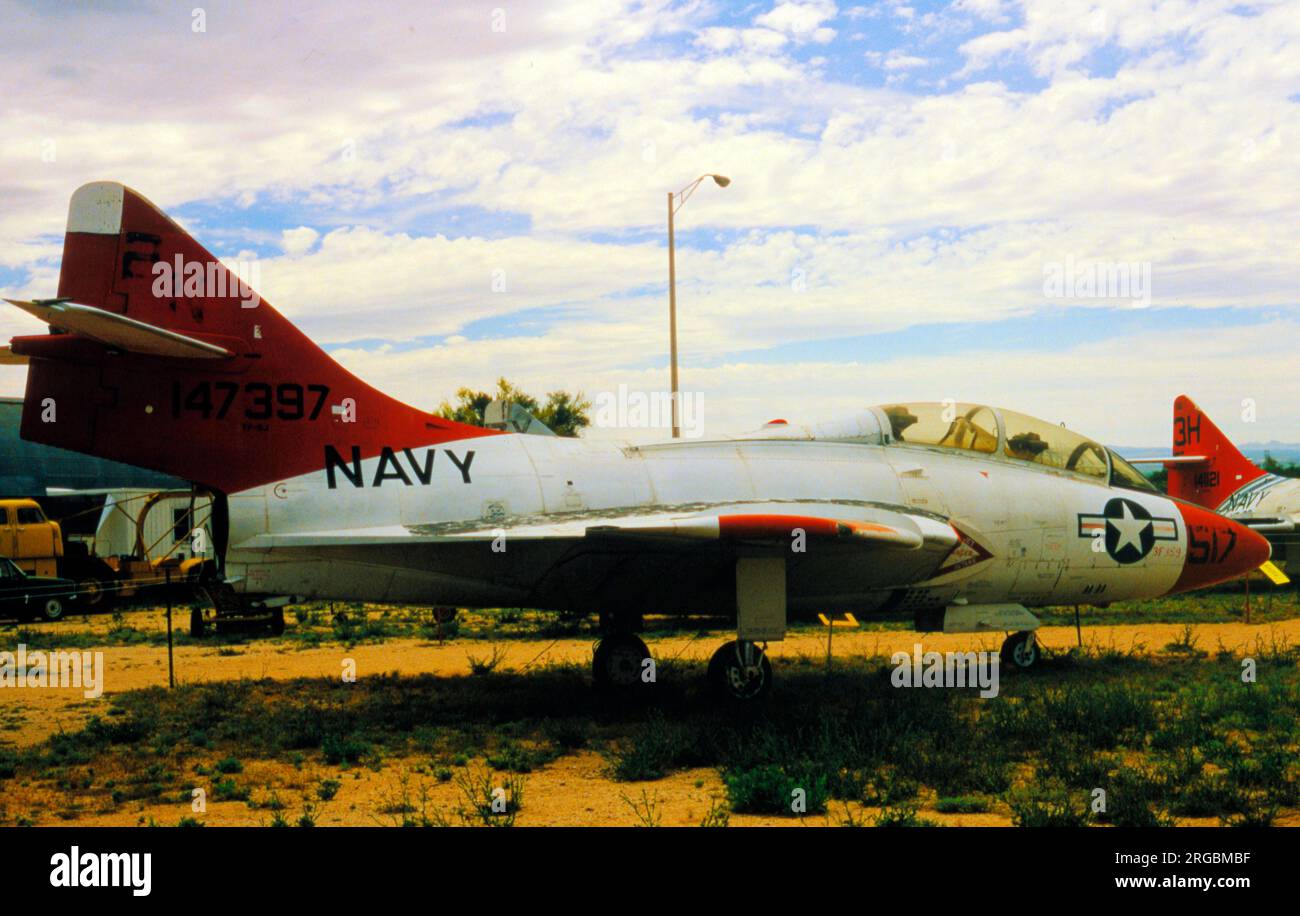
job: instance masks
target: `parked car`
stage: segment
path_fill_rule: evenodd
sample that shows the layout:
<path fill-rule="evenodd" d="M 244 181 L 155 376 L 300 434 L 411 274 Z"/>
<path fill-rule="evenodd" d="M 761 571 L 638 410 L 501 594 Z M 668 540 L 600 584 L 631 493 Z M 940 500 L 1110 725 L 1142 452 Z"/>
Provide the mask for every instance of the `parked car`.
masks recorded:
<path fill-rule="evenodd" d="M 39 576 L 26 574 L 10 559 L 0 556 L 0 616 L 17 618 L 21 620 L 42 620 L 53 621 L 62 618 L 78 599 L 77 584 L 73 580 L 51 576 Z"/>

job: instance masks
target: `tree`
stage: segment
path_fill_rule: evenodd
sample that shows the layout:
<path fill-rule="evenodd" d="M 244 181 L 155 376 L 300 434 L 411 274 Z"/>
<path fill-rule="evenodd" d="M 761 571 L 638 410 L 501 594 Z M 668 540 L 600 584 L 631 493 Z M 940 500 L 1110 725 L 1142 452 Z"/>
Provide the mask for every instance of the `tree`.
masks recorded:
<path fill-rule="evenodd" d="M 1300 477 L 1300 467 L 1293 463 L 1285 463 L 1278 461 L 1270 452 L 1266 451 L 1260 464 L 1261 469 L 1269 473 L 1287 477 Z"/>
<path fill-rule="evenodd" d="M 582 429 L 591 424 L 588 414 L 592 406 L 591 402 L 584 397 L 581 392 L 572 395 L 562 390 L 548 393 L 546 403 L 536 415 L 543 423 L 559 436 L 576 437 Z"/>
<path fill-rule="evenodd" d="M 483 426 L 485 408 L 494 399 L 516 404 L 526 410 L 552 430 L 557 436 L 576 437 L 582 429 L 590 425 L 589 412 L 592 405 L 581 393 L 571 394 L 562 390 L 547 393 L 545 405 L 501 376 L 498 380 L 495 394 L 464 387 L 457 390 L 454 402 L 443 401 L 436 412 L 437 416 L 472 425 Z"/>

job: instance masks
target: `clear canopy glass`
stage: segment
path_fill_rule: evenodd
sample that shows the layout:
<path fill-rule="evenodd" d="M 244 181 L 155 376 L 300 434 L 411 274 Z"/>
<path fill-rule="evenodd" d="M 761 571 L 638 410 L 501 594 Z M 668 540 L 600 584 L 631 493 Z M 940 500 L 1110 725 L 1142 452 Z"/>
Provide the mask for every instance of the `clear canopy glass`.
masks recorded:
<path fill-rule="evenodd" d="M 998 425 L 993 410 L 983 406 L 945 402 L 904 405 L 889 405 L 881 408 L 887 418 L 893 441 L 902 443 L 963 449 L 985 453 L 995 453 L 998 443 Z"/>
<path fill-rule="evenodd" d="M 857 415 L 815 425 L 794 426 L 781 419 L 771 422 L 761 429 L 736 438 L 751 439 L 798 439 L 869 445 L 906 445 L 957 450 L 994 458 L 1005 458 L 1079 475 L 1122 488 L 1155 491 L 1155 486 L 1141 473 L 1112 450 L 1091 439 L 1058 424 L 1013 411 L 974 404 L 947 401 L 899 403 L 872 408 Z"/>
<path fill-rule="evenodd" d="M 948 401 L 887 405 L 877 408 L 887 443 L 949 448 L 1022 461 L 1091 478 L 1129 489 L 1156 490 L 1147 478 L 1111 450 L 1091 439 L 1058 424 L 1013 411 L 978 405 Z"/>

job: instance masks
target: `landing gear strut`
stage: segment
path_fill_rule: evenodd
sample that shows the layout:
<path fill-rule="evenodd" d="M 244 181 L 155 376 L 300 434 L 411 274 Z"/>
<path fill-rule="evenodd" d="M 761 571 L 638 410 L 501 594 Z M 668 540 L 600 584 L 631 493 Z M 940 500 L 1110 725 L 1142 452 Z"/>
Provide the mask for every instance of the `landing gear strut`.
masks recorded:
<path fill-rule="evenodd" d="M 772 667 L 763 648 L 752 642 L 736 640 L 726 643 L 713 654 L 708 667 L 709 680 L 720 693 L 732 699 L 753 701 L 762 698 L 770 691 L 773 679 Z"/>
<path fill-rule="evenodd" d="M 1040 657 L 1040 651 L 1033 631 L 1023 631 L 1009 635 L 1003 643 L 1000 654 L 1002 665 L 1009 668 L 1024 670 L 1032 668 L 1038 661 Z"/>
<path fill-rule="evenodd" d="M 624 631 L 616 631 L 604 636 L 596 646 L 593 657 L 593 676 L 597 687 L 608 690 L 631 691 L 647 683 L 643 676 L 651 655 L 645 643 L 634 634 Z"/>

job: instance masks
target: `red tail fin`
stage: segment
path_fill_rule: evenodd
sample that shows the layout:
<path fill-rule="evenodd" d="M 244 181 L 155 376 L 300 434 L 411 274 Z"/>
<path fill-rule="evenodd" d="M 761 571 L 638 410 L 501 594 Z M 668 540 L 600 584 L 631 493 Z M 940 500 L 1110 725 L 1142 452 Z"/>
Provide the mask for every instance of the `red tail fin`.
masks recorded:
<path fill-rule="evenodd" d="M 1178 456 L 1202 456 L 1203 462 L 1169 465 L 1168 490 L 1170 495 L 1214 510 L 1242 486 L 1266 473 L 1246 458 L 1206 415 L 1187 396 L 1183 395 L 1175 399 L 1173 414 L 1173 455 Z"/>
<path fill-rule="evenodd" d="M 30 357 L 21 433 L 24 438 L 166 472 L 228 493 L 322 469 L 327 448 L 349 461 L 378 455 L 385 446 L 400 449 L 490 433 L 429 415 L 378 392 L 341 367 L 148 200 L 120 184 L 103 182 L 81 186 L 71 199 L 58 296 L 110 314 L 51 303 L 26 304 L 61 333 L 13 339 L 13 352 Z"/>

